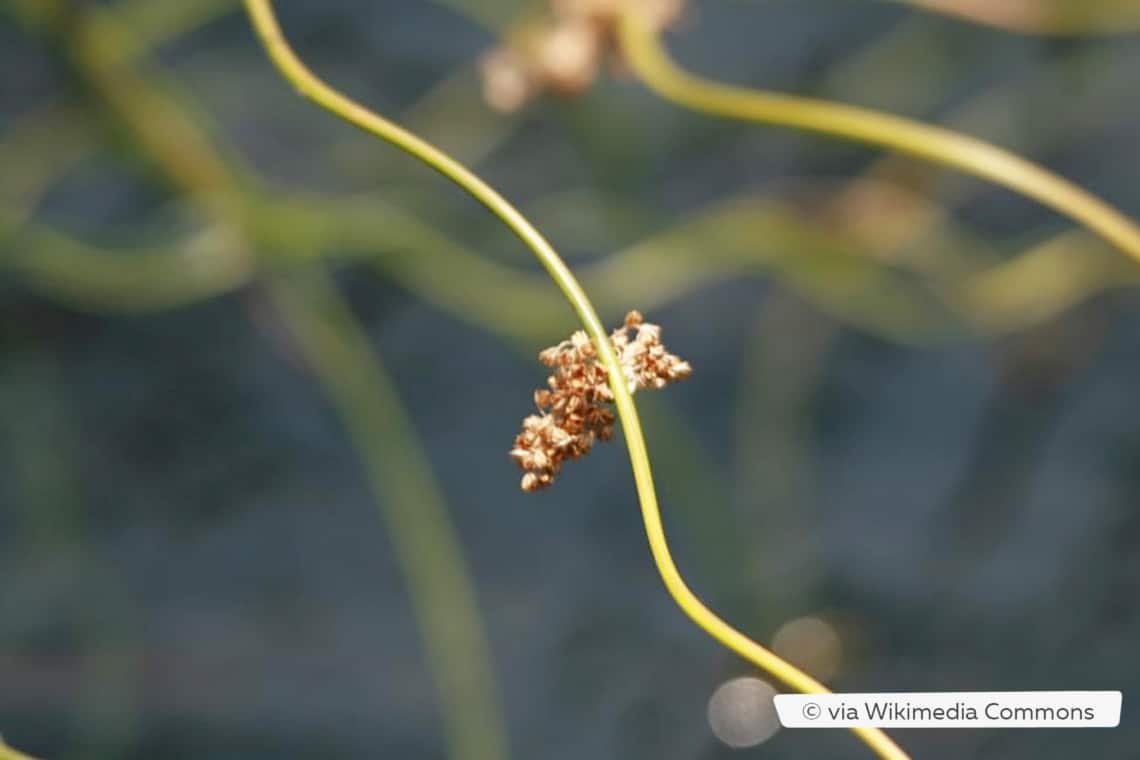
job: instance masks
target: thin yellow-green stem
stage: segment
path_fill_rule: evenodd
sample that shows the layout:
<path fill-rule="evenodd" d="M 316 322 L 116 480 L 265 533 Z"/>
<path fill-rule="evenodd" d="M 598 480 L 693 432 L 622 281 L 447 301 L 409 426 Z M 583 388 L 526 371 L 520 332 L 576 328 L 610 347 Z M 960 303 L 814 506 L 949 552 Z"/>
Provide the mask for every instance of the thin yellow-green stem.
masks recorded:
<path fill-rule="evenodd" d="M 623 14 L 620 25 L 621 47 L 637 76 L 656 93 L 679 105 L 718 116 L 806 130 L 904 152 L 989 180 L 1033 199 L 1083 225 L 1140 262 L 1140 227 L 1114 207 L 1069 181 L 1009 151 L 958 132 L 867 109 L 827 101 L 726 85 L 694 75 L 675 65 L 656 34 L 634 10 Z"/>
<path fill-rule="evenodd" d="M 708 634 L 793 689 L 807 693 L 827 693 L 825 686 L 731 627 L 705 606 L 687 586 L 672 559 L 663 528 L 647 450 L 636 409 L 608 335 L 583 289 L 551 245 L 504 197 L 464 167 L 433 146 L 342 95 L 315 77 L 291 50 L 280 29 L 269 0 L 244 0 L 252 21 L 273 62 L 300 93 L 336 115 L 409 153 L 449 178 L 499 217 L 536 255 L 575 310 L 597 348 L 601 362 L 606 369 L 624 431 L 652 555 L 666 588 L 681 608 Z M 908 757 L 882 730 L 856 727 L 852 730 L 884 760 L 903 760 Z"/>
<path fill-rule="evenodd" d="M 425 163 L 467 191 L 498 217 L 533 251 L 564 293 L 593 337 L 606 336 L 606 331 L 590 305 L 584 293 L 565 264 L 541 234 L 508 202 L 496 191 L 469 170 L 432 145 L 403 128 L 372 112 L 333 89 L 315 76 L 297 57 L 284 38 L 269 0 L 244 0 L 252 22 L 269 55 L 284 76 L 298 89 L 299 93 L 352 124 L 394 145 Z"/>
<path fill-rule="evenodd" d="M 0 739 L 0 760 L 37 760 L 29 755 L 20 752 L 9 746 Z"/>

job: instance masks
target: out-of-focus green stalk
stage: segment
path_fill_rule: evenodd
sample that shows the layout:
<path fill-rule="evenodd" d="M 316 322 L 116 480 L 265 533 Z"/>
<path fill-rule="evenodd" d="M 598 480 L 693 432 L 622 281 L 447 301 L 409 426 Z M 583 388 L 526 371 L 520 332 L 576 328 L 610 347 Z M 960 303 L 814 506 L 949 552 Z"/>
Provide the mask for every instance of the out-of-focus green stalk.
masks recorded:
<path fill-rule="evenodd" d="M 240 241 L 233 240 L 222 226 L 210 228 L 168 250 L 106 251 L 71 238 L 54 230 L 27 223 L 19 224 L 0 209 L 0 269 L 15 269 L 29 286 L 79 310 L 90 311 L 142 312 L 178 307 L 233 290 L 247 283 L 253 271 L 253 257 Z"/>
<path fill-rule="evenodd" d="M 670 58 L 657 35 L 634 9 L 622 14 L 619 37 L 628 62 L 644 83 L 664 98 L 691 109 L 724 117 L 810 131 L 903 152 L 989 180 L 1038 201 L 1090 229 L 1140 262 L 1140 231 L 1135 222 L 1093 194 L 1029 161 L 996 146 L 955 131 L 871 110 L 829 101 L 731 86 L 699 77 L 679 68 Z"/>
<path fill-rule="evenodd" d="M 964 287 L 950 294 L 958 312 L 968 317 L 979 331 L 990 334 L 1016 331 L 1044 322 L 1087 298 L 1090 294 L 1111 288 L 1134 287 L 1140 283 L 1140 273 L 1118 257 L 1111 256 L 1112 251 L 1079 229 L 1053 238 L 1029 249 L 1008 261 L 972 276 Z"/>
<path fill-rule="evenodd" d="M 185 35 L 227 14 L 239 10 L 235 0 L 120 0 L 100 14 L 94 15 L 97 30 L 100 19 L 115 19 L 116 25 L 120 24 L 132 33 L 121 39 L 121 44 L 108 54 L 123 61 L 140 58 L 155 48 Z"/>
<path fill-rule="evenodd" d="M 252 262 L 241 252 L 271 246 L 256 238 L 263 229 L 253 222 L 250 182 L 218 150 L 202 128 L 153 76 L 144 76 L 134 67 L 124 64 L 114 51 L 131 43 L 131 32 L 110 13 L 98 9 L 89 11 L 97 21 L 90 28 L 81 24 L 63 32 L 62 40 L 78 72 L 134 136 L 141 149 L 172 186 L 191 199 L 215 220 L 221 241 L 198 241 L 186 251 L 125 257 L 120 261 L 62 236 L 32 228 L 20 230 L 0 217 L 0 237 L 8 236 L 9 262 L 18 265 L 27 277 L 73 302 L 118 307 L 125 296 L 141 309 L 174 305 L 236 286 L 248 276 Z M 394 544 L 415 546 L 416 584 L 411 592 L 417 608 L 433 671 L 444 674 L 440 695 L 449 736 L 471 746 L 463 749 L 451 742 L 456 759 L 495 760 L 506 756 L 506 740 L 493 673 L 484 649 L 471 644 L 482 640 L 484 626 L 475 605 L 462 602 L 462 549 L 454 540 L 441 550 L 426 550 L 425 538 L 445 536 L 446 512 L 439 501 L 432 527 L 418 521 L 414 512 L 388 525 Z M 19 0 L 8 0 L 32 22 L 50 27 L 56 15 Z M 11 245 L 21 236 L 50 254 L 45 260 L 26 257 L 26 249 Z M 398 403 L 392 395 L 385 413 L 368 417 L 381 426 Z M 434 483 L 426 469 L 416 476 L 417 487 Z M 454 606 L 434 607 L 441 600 Z"/>
<path fill-rule="evenodd" d="M 892 0 L 897 2 L 931 12 L 943 14 L 967 21 L 1025 34 L 1066 36 L 1128 34 L 1140 29 L 1140 4 L 1133 0 L 1020 0 L 1016 2 L 993 0 Z"/>
<path fill-rule="evenodd" d="M 718 203 L 653 236 L 580 268 L 581 281 L 603 309 L 619 311 L 633 302 L 650 311 L 707 285 L 740 276 L 774 276 L 814 303 L 865 330 L 904 343 L 920 342 L 949 331 L 950 325 L 922 293 L 843 236 L 828 232 L 779 201 L 761 197 L 744 197 Z M 283 207 L 271 225 L 283 236 L 296 240 L 304 234 L 318 236 L 326 246 L 360 252 L 383 274 L 463 320 L 476 322 L 498 333 L 545 341 L 565 331 L 557 315 L 542 307 L 556 291 L 541 276 L 483 259 L 453 239 L 391 205 L 342 201 Z M 511 292 L 506 303 L 493 294 Z M 438 277 L 441 268 L 452 276 Z"/>
<path fill-rule="evenodd" d="M 300 272 L 271 278 L 270 291 L 277 311 L 294 336 L 305 358 L 348 431 L 364 465 L 391 540 L 390 544 L 408 586 L 409 596 L 427 650 L 428 660 L 444 714 L 449 755 L 460 760 L 500 760 L 508 756 L 508 743 L 490 656 L 468 570 L 442 494 L 394 385 L 364 331 L 319 263 Z"/>

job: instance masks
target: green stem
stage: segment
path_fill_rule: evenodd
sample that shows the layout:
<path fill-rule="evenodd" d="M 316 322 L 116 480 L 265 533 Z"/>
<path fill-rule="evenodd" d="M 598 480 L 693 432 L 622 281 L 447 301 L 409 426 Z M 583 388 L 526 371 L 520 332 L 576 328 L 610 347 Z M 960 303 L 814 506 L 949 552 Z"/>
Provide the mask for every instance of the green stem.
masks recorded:
<path fill-rule="evenodd" d="M 996 146 L 958 132 L 867 109 L 821 100 L 726 85 L 691 74 L 677 66 L 669 57 L 656 33 L 634 12 L 623 13 L 620 28 L 621 47 L 633 69 L 647 86 L 664 98 L 687 108 L 728 118 L 789 127 L 900 151 L 989 180 L 1038 201 L 1088 228 L 1140 262 L 1140 230 L 1133 220 L 1091 193 L 1033 163 Z"/>
<path fill-rule="evenodd" d="M 0 739 L 0 760 L 37 760 L 29 755 L 20 752 L 9 746 Z"/>
<path fill-rule="evenodd" d="M 271 248 L 251 216 L 250 184 L 215 147 L 211 138 L 165 90 L 124 62 L 114 51 L 131 44 L 131 32 L 111 14 L 94 9 L 65 41 L 79 73 L 133 133 L 137 144 L 174 187 L 206 208 L 225 237 L 172 254 L 156 252 L 113 265 L 90 248 L 53 233 L 15 230 L 11 219 L 0 213 L 0 235 L 28 233 L 41 249 L 53 253 L 47 262 L 17 252 L 0 263 L 19 266 L 40 286 L 90 307 L 116 306 L 118 297 L 130 294 L 135 308 L 170 306 L 238 285 L 253 271 L 247 240 Z M 454 539 L 445 557 L 434 551 L 419 555 L 411 603 L 424 613 L 418 615 L 433 670 L 444 675 L 440 692 L 448 734 L 470 744 L 452 755 L 461 760 L 498 760 L 506 755 L 505 733 L 486 650 L 470 642 L 482 640 L 482 623 L 473 604 L 463 603 L 460 548 Z M 439 501 L 434 532 L 412 518 L 389 522 L 395 546 L 422 545 L 424 534 L 446 543 L 446 515 Z M 34 0 L 19 6 L 34 21 L 50 22 L 53 14 L 40 12 Z M 449 610 L 447 622 L 440 617 Z"/>
<path fill-rule="evenodd" d="M 447 506 L 390 376 L 382 365 L 364 331 L 319 264 L 293 276 L 280 276 L 270 282 L 273 301 L 360 453 L 384 521 L 391 536 L 391 546 L 409 588 L 409 598 L 423 636 L 438 696 L 442 704 L 450 756 L 462 760 L 500 760 L 508 756 L 508 743 L 487 642 L 458 536 L 450 521 Z"/>
<path fill-rule="evenodd" d="M 596 347 L 601 363 L 606 369 L 625 436 L 651 552 L 663 582 L 676 603 L 700 627 L 719 642 L 794 689 L 808 693 L 827 693 L 826 687 L 730 626 L 710 610 L 688 587 L 675 564 L 663 528 L 646 445 L 636 409 L 608 335 L 584 290 L 547 240 L 505 198 L 462 165 L 422 139 L 337 92 L 312 74 L 289 47 L 277 22 L 270 0 L 244 0 L 249 16 L 271 59 L 298 91 L 332 113 L 410 154 L 447 177 L 499 217 L 534 253 L 572 305 Z M 884 760 L 905 760 L 908 756 L 880 730 L 869 728 L 853 728 L 853 732 Z"/>

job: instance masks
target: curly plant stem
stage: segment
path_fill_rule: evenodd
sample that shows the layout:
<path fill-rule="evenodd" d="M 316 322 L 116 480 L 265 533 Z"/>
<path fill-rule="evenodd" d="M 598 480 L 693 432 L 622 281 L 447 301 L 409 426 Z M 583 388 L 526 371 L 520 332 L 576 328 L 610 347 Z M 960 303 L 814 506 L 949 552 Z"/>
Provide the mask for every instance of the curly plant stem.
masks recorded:
<path fill-rule="evenodd" d="M 602 364 L 606 368 L 625 436 L 651 551 L 665 586 L 679 606 L 709 635 L 795 690 L 810 693 L 827 693 L 825 686 L 739 632 L 709 610 L 686 585 L 673 560 L 665 537 L 647 451 L 638 413 L 604 326 L 581 286 L 548 241 L 506 199 L 477 176 L 434 146 L 356 103 L 321 81 L 301 62 L 285 40 L 269 0 L 243 0 L 255 28 L 272 61 L 301 94 L 341 118 L 416 157 L 455 183 L 499 217 L 533 252 L 558 285 L 596 345 Z M 880 730 L 856 727 L 853 731 L 884 760 L 904 760 L 908 756 Z"/>
<path fill-rule="evenodd" d="M 958 132 L 867 109 L 821 100 L 726 85 L 685 72 L 670 59 L 658 36 L 634 10 L 622 14 L 619 36 L 623 52 L 638 77 L 657 94 L 679 105 L 718 116 L 806 130 L 903 152 L 989 180 L 1037 201 L 1086 227 L 1140 262 L 1140 226 L 1106 202 L 1073 183 L 1025 159 L 996 146 Z"/>

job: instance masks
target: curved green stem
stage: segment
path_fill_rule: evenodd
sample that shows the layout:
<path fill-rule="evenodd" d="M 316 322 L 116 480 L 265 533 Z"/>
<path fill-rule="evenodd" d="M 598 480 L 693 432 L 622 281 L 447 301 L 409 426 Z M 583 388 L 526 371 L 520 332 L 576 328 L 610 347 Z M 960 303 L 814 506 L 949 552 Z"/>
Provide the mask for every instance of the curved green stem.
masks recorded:
<path fill-rule="evenodd" d="M 164 89 L 113 52 L 132 41 L 131 32 L 110 13 L 94 8 L 76 26 L 60 29 L 78 72 L 135 136 L 137 144 L 172 185 L 208 210 L 220 235 L 208 234 L 192 240 L 178 250 L 115 258 L 59 234 L 18 224 L 0 209 L 0 267 L 12 264 L 43 289 L 86 308 L 150 308 L 177 305 L 239 285 L 253 272 L 252 245 L 274 247 L 265 229 L 256 226 L 252 193 L 260 188 L 255 181 L 235 169 L 193 117 Z M 417 557 L 415 578 L 411 579 L 412 604 L 436 613 L 417 617 L 434 673 L 445 673 L 441 682 L 442 719 L 449 737 L 461 736 L 465 751 L 452 754 L 459 760 L 500 760 L 505 755 L 505 734 L 486 653 L 470 642 L 482 639 L 482 623 L 473 605 L 464 603 L 454 569 L 462 564 L 458 542 L 452 541 L 442 557 L 432 550 Z M 437 501 L 422 514 L 387 523 L 395 544 L 423 545 L 424 536 L 442 536 L 443 505 Z M 50 23 L 52 14 L 45 11 L 28 20 Z M 38 11 L 42 0 L 31 0 L 26 9 L 29 15 Z M 13 242 L 35 243 L 33 252 Z M 367 416 L 375 426 L 376 415 L 370 411 Z"/>
<path fill-rule="evenodd" d="M 548 241 L 507 200 L 478 177 L 438 149 L 395 124 L 375 114 L 336 91 L 314 76 L 292 51 L 280 30 L 269 0 L 244 0 L 252 21 L 273 62 L 300 93 L 336 115 L 409 153 L 449 178 L 499 217 L 536 255 L 575 310 L 597 348 L 601 362 L 606 369 L 625 436 L 652 555 L 666 588 L 680 607 L 709 635 L 795 690 L 808 693 L 826 693 L 826 687 L 731 627 L 705 606 L 687 586 L 671 556 L 661 520 L 648 454 L 637 411 L 606 330 L 581 286 Z M 884 760 L 902 760 L 908 756 L 879 729 L 856 728 L 852 730 Z"/>
<path fill-rule="evenodd" d="M 0 760 L 37 760 L 29 755 L 20 752 L 9 746 L 0 739 Z"/>
<path fill-rule="evenodd" d="M 398 564 L 409 589 L 409 599 L 422 634 L 443 715 L 450 757 L 460 760 L 502 760 L 508 756 L 508 743 L 489 650 L 461 546 L 445 502 L 394 385 L 364 331 L 320 263 L 294 276 L 282 275 L 271 280 L 272 300 L 361 454 Z"/>
<path fill-rule="evenodd" d="M 975 175 L 1025 195 L 1082 224 L 1140 262 L 1140 227 L 1114 207 L 1069 181 L 1029 161 L 996 146 L 958 132 L 867 109 L 821 100 L 726 85 L 685 72 L 671 60 L 657 35 L 633 10 L 622 15 L 620 27 L 621 46 L 632 68 L 645 84 L 664 98 L 691 109 L 720 116 L 811 131 L 904 152 Z"/>
<path fill-rule="evenodd" d="M 166 250 L 109 252 L 87 244 L 51 229 L 31 224 L 20 225 L 14 217 L 0 208 L 0 271 L 10 268 L 18 272 L 33 289 L 50 295 L 72 308 L 87 311 L 145 312 L 182 306 L 238 288 L 248 281 L 254 270 L 253 257 L 241 240 L 232 239 L 222 227 L 212 227 Z"/>

